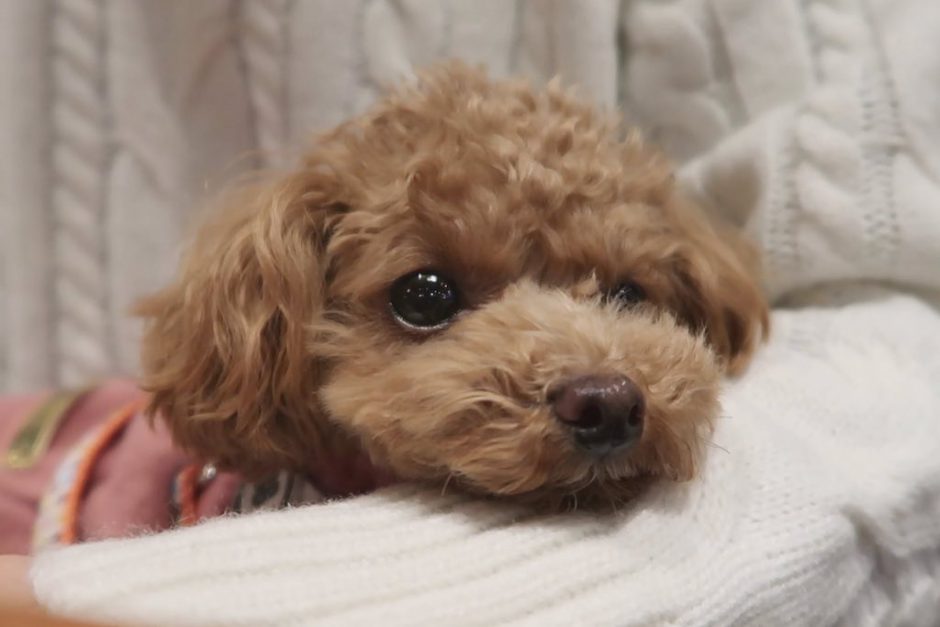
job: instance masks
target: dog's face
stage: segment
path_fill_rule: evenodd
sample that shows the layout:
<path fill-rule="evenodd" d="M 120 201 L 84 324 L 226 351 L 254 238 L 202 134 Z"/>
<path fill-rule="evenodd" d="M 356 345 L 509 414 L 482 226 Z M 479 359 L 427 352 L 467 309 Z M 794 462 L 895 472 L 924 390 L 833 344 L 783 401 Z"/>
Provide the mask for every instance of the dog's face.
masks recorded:
<path fill-rule="evenodd" d="M 539 94 L 520 84 L 490 82 L 479 72 L 451 65 L 427 75 L 419 85 L 391 95 L 366 115 L 321 138 L 300 170 L 235 196 L 199 236 L 177 282 L 141 307 L 150 322 L 144 345 L 145 384 L 153 393 L 152 409 L 168 420 L 179 443 L 208 458 L 253 474 L 284 467 L 307 468 L 342 451 L 364 451 L 374 463 L 401 478 L 446 483 L 479 492 L 559 503 L 617 502 L 629 496 L 645 477 L 690 478 L 718 413 L 717 391 L 722 370 L 743 368 L 767 325 L 767 312 L 753 276 L 753 255 L 732 233 L 720 238 L 699 212 L 676 195 L 668 166 L 635 137 L 620 141 L 606 120 L 555 87 Z"/>

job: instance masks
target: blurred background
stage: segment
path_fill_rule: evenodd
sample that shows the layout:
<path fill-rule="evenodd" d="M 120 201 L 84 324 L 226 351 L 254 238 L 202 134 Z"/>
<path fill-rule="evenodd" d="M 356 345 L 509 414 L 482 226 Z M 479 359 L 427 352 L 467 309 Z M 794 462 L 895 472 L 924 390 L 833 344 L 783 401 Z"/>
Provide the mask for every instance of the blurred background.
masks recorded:
<path fill-rule="evenodd" d="M 937 140 L 940 106 L 922 93 L 940 74 L 934 33 L 940 32 L 939 3 L 932 0 L 863 1 L 767 0 L 346 0 L 5 0 L 0 3 L 0 391 L 77 384 L 95 376 L 136 372 L 138 326 L 126 313 L 135 298 L 162 285 L 173 271 L 185 233 L 207 197 L 241 171 L 289 166 L 314 134 L 369 106 L 382 87 L 435 60 L 454 57 L 485 64 L 495 76 L 522 75 L 540 83 L 557 74 L 601 106 L 618 109 L 679 163 L 682 182 L 699 200 L 747 228 L 766 251 L 770 292 L 775 299 L 820 282 L 862 277 L 936 286 L 940 260 L 929 232 L 940 233 Z"/>

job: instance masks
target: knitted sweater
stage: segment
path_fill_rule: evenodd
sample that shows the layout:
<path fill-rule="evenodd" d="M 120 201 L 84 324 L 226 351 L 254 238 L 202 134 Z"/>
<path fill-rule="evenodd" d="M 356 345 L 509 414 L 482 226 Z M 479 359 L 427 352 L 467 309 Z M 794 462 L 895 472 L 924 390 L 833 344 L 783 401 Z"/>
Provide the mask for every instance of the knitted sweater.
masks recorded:
<path fill-rule="evenodd" d="M 746 378 L 728 386 L 723 411 L 702 476 L 687 485 L 661 484 L 619 514 L 536 517 L 521 509 L 401 487 L 346 501 L 244 517 L 217 519 L 193 528 L 143 538 L 83 545 L 39 555 L 32 575 L 37 595 L 52 610 L 153 624 L 224 625 L 732 625 L 935 625 L 940 609 L 940 461 L 940 313 L 912 297 L 854 292 L 842 298 L 866 298 L 850 305 L 826 304 L 777 313 L 775 335 Z"/>
<path fill-rule="evenodd" d="M 16 94 L 0 100 L 0 389 L 12 391 L 86 384 L 89 377 L 136 373 L 140 322 L 125 315 L 134 299 L 165 284 L 174 268 L 181 237 L 204 199 L 244 168 L 284 166 L 309 144 L 311 131 L 326 129 L 371 103 L 381 85 L 396 80 L 414 66 L 453 56 L 486 64 L 495 75 L 524 75 L 538 82 L 558 74 L 604 108 L 619 107 L 684 167 L 682 176 L 696 196 L 745 226 L 765 250 L 770 290 L 776 296 L 815 281 L 873 277 L 938 286 L 940 203 L 940 57 L 935 53 L 940 11 L 937 0 L 538 0 L 314 1 L 94 2 L 90 0 L 0 1 L 0 94 Z"/>

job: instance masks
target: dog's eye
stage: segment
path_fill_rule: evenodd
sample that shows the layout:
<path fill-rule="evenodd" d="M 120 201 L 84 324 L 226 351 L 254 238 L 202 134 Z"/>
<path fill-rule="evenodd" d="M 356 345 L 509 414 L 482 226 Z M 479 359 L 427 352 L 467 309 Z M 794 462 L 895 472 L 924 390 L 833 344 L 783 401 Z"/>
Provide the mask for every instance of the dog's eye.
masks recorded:
<path fill-rule="evenodd" d="M 460 309 L 459 295 L 453 282 L 433 270 L 422 270 L 402 276 L 394 283 L 390 291 L 390 304 L 396 320 L 407 327 L 423 330 L 432 330 L 446 326 L 450 320 Z"/>
<path fill-rule="evenodd" d="M 609 301 L 614 301 L 622 307 L 628 307 L 636 304 L 646 299 L 646 294 L 642 287 L 633 282 L 624 282 L 619 285 L 608 293 L 607 297 Z"/>

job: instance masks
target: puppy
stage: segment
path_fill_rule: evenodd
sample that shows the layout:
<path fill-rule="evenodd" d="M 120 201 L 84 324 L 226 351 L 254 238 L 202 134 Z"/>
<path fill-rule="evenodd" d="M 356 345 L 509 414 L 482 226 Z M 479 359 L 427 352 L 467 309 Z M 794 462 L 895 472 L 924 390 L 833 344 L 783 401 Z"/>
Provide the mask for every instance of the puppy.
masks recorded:
<path fill-rule="evenodd" d="M 147 321 L 143 350 L 143 388 L 150 394 L 148 412 L 168 424 L 175 442 L 196 457 L 254 478 L 285 469 L 308 473 L 336 459 L 366 458 L 374 468 L 398 478 L 532 502 L 552 508 L 622 503 L 650 478 L 684 481 L 694 476 L 719 410 L 718 395 L 722 373 L 740 374 L 768 329 L 768 311 L 757 282 L 757 255 L 736 233 L 711 226 L 701 211 L 679 195 L 668 162 L 631 132 L 624 139 L 613 122 L 555 84 L 537 92 L 523 83 L 490 81 L 480 70 L 447 63 L 387 96 L 374 109 L 319 138 L 296 170 L 232 194 L 198 234 L 174 284 L 141 304 L 139 312 Z"/>
<path fill-rule="evenodd" d="M 407 480 L 531 503 L 545 509 L 618 506 L 651 479 L 688 480 L 700 464 L 716 417 L 721 374 L 741 372 L 768 329 L 768 312 L 756 280 L 757 256 L 735 232 L 716 228 L 677 192 L 668 163 L 632 133 L 621 139 L 614 123 L 554 84 L 539 92 L 522 83 L 490 81 L 482 72 L 454 63 L 436 67 L 388 96 L 368 112 L 319 138 L 297 169 L 229 194 L 196 237 L 174 283 L 138 307 L 146 321 L 141 385 L 116 380 L 90 390 L 0 399 L 0 554 L 166 528 L 220 514 L 361 493 L 393 480 Z"/>

